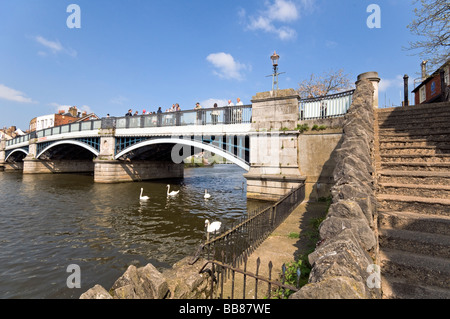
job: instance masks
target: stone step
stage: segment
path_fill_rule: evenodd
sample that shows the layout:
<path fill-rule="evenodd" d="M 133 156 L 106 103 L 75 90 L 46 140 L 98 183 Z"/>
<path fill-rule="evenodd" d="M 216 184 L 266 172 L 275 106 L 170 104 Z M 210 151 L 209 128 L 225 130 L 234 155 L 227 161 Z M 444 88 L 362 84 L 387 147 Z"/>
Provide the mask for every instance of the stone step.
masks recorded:
<path fill-rule="evenodd" d="M 449 130 L 448 128 L 449 124 L 440 123 L 439 125 L 433 126 L 428 125 L 423 127 L 407 127 L 385 128 L 379 127 L 379 136 L 420 136 L 443 135 L 447 135 Z"/>
<path fill-rule="evenodd" d="M 436 287 L 450 290 L 450 260 L 446 258 L 429 256 L 421 254 L 396 250 L 388 248 L 380 248 L 380 259 L 381 273 L 382 277 L 399 279 L 413 286 Z M 385 292 L 384 287 L 382 292 Z"/>
<path fill-rule="evenodd" d="M 396 229 L 412 231 L 417 231 L 435 234 L 450 236 L 450 216 L 434 215 L 425 215 L 416 213 L 381 210 L 378 210 L 378 227 L 381 229 Z"/>
<path fill-rule="evenodd" d="M 439 185 L 450 185 L 450 172 L 423 171 L 415 171 L 393 170 L 381 170 L 377 172 L 379 176 L 378 181 L 380 183 L 390 183 L 413 184 L 423 184 L 428 185 L 432 184 Z"/>
<path fill-rule="evenodd" d="M 382 275 L 381 278 L 382 285 L 383 299 L 450 299 L 450 290 L 445 288 L 436 287 L 430 286 L 425 286 L 423 281 L 419 281 L 411 282 L 407 280 L 400 278 L 393 277 L 386 275 Z"/>
<path fill-rule="evenodd" d="M 397 129 L 395 130 L 411 129 L 412 130 L 420 128 L 434 128 L 439 127 L 444 128 L 448 128 L 448 124 L 450 121 L 450 117 L 446 116 L 429 118 L 416 119 L 411 117 L 407 117 L 400 119 L 392 120 L 388 122 L 383 120 L 382 122 L 378 121 L 379 129 Z"/>
<path fill-rule="evenodd" d="M 379 244 L 380 250 L 387 248 L 407 252 L 442 258 L 447 258 L 450 263 L 450 236 L 438 234 L 432 234 L 419 231 L 411 231 L 407 230 L 383 228 L 384 229 L 379 229 Z"/>
<path fill-rule="evenodd" d="M 379 140 L 380 144 L 389 143 L 399 143 L 400 145 L 413 142 L 418 143 L 441 143 L 445 142 L 449 143 L 450 141 L 450 134 L 447 134 L 443 135 L 433 135 L 427 136 L 429 135 L 412 136 L 408 135 L 402 136 L 382 136 Z"/>
<path fill-rule="evenodd" d="M 446 154 L 450 154 L 450 146 L 438 146 L 440 147 L 430 146 L 411 145 L 408 146 L 385 147 L 379 151 L 380 155 L 433 155 Z"/>
<path fill-rule="evenodd" d="M 431 162 L 384 162 L 384 160 L 381 164 L 382 169 L 393 170 L 419 171 L 439 171 L 446 172 L 450 171 L 450 162 L 443 162 L 439 163 Z"/>
<path fill-rule="evenodd" d="M 432 198 L 421 197 L 415 196 L 393 195 L 385 194 L 377 194 L 378 208 L 383 210 L 400 211 L 407 211 L 415 213 L 420 213 L 434 215 L 439 215 L 450 216 L 450 199 Z"/>
<path fill-rule="evenodd" d="M 397 195 L 408 196 L 425 197 L 440 198 L 445 199 L 450 198 L 450 185 L 439 185 L 413 184 L 391 183 L 378 183 L 378 194 Z"/>
<path fill-rule="evenodd" d="M 447 128 L 443 129 L 428 128 L 420 130 L 396 130 L 393 128 L 388 129 L 384 129 L 379 132 L 379 139 L 396 137 L 423 138 L 429 138 L 435 136 L 448 136 L 450 133 L 450 129 Z"/>
<path fill-rule="evenodd" d="M 414 163 L 415 162 L 438 163 L 446 163 L 450 162 L 450 154 L 430 154 L 426 155 L 414 154 L 385 154 L 380 156 L 382 163 L 393 162 L 410 162 Z"/>
<path fill-rule="evenodd" d="M 442 113 L 447 113 L 450 109 L 450 103 L 446 102 L 442 103 L 425 104 L 405 107 L 401 107 L 380 109 L 376 109 L 378 120 L 381 121 L 391 119 L 400 119 L 408 117 L 429 117 L 438 116 Z"/>
<path fill-rule="evenodd" d="M 432 141 L 424 141 L 410 140 L 408 141 L 397 142 L 387 141 L 380 141 L 380 150 L 399 149 L 416 149 L 420 148 L 431 149 L 450 150 L 450 141 L 442 141 L 438 142 Z"/>

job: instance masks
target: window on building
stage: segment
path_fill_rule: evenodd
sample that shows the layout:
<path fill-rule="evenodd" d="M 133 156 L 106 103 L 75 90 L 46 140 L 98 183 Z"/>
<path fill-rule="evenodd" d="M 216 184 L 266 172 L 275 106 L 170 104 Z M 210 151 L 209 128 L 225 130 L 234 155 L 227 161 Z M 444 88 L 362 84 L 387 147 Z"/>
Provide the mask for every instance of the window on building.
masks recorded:
<path fill-rule="evenodd" d="M 444 78 L 445 84 L 450 85 L 450 66 L 446 66 L 448 67 L 444 68 Z"/>
<path fill-rule="evenodd" d="M 426 89 L 425 85 L 421 87 L 419 91 L 419 103 L 423 103 L 426 99 Z"/>

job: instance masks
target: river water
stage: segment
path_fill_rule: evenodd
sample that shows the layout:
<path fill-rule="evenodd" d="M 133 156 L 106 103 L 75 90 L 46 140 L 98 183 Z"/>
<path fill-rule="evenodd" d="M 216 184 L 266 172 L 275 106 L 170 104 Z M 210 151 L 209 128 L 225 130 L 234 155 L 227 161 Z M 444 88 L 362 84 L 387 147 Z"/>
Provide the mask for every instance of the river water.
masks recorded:
<path fill-rule="evenodd" d="M 226 226 L 264 203 L 246 200 L 244 171 L 235 165 L 215 165 L 214 167 L 192 168 L 185 169 L 185 177 L 179 180 L 144 182 L 105 185 L 94 183 L 92 175 L 24 175 L 20 173 L 0 172 L 0 298 L 76 298 L 96 284 L 100 284 L 108 290 L 131 264 L 140 267 L 150 262 L 161 271 L 183 258 L 194 253 L 205 236 L 205 220 L 220 221 Z M 73 264 L 80 266 L 81 288 L 67 288 L 67 279 L 72 273 L 66 268 Z M 175 198 L 167 198 L 167 184 L 171 184 L 171 190 L 181 190 Z M 140 203 L 139 196 L 141 186 L 150 200 L 146 203 Z M 208 201 L 203 198 L 205 187 L 212 196 Z"/>

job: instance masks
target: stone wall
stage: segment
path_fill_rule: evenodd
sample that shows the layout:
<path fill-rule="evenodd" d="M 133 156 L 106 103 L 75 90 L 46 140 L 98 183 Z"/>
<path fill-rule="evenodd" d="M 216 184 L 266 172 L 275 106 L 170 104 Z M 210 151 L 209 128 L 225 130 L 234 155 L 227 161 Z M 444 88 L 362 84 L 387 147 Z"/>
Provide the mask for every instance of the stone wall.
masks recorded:
<path fill-rule="evenodd" d="M 41 174 L 64 173 L 77 173 L 94 172 L 94 165 L 92 161 L 80 160 L 43 160 L 31 159 L 25 158 L 23 164 L 23 174 Z"/>
<path fill-rule="evenodd" d="M 176 164 L 172 162 L 130 161 L 132 162 L 115 161 L 94 160 L 95 166 L 94 179 L 96 183 L 111 183 L 128 182 L 148 180 L 152 180 L 174 178 L 182 178 L 184 175 L 184 163 Z"/>
<path fill-rule="evenodd" d="M 374 278 L 371 271 L 377 258 L 378 248 L 375 217 L 376 213 L 375 180 L 373 155 L 374 145 L 374 87 L 370 81 L 363 79 L 357 83 L 352 105 L 344 120 L 342 144 L 336 151 L 335 158 L 336 164 L 333 174 L 335 184 L 331 189 L 333 199 L 326 218 L 320 226 L 320 239 L 314 252 L 308 256 L 310 263 L 313 267 L 309 279 L 309 283 L 292 296 L 293 299 L 357 299 L 380 298 L 381 290 L 373 287 L 373 282 L 367 283 Z"/>
<path fill-rule="evenodd" d="M 209 274 L 206 272 L 199 273 L 206 261 L 201 259 L 197 261 L 193 266 L 189 264 L 193 257 L 187 257 L 177 263 L 170 269 L 160 272 L 151 264 L 148 264 L 144 267 L 137 268 L 133 265 L 129 266 L 123 275 L 115 281 L 111 288 L 107 290 L 100 285 L 96 285 L 81 295 L 79 299 L 205 299 L 209 296 L 211 287 L 208 283 Z"/>

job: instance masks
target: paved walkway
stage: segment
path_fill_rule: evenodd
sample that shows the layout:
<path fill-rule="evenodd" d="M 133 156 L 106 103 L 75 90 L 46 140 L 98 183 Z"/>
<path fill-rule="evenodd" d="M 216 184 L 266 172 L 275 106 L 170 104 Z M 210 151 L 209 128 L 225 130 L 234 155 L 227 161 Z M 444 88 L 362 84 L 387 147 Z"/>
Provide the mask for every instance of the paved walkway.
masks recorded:
<path fill-rule="evenodd" d="M 259 272 L 260 275 L 268 277 L 268 265 L 271 260 L 273 265 L 272 275 L 272 279 L 279 277 L 283 263 L 290 263 L 298 260 L 298 257 L 311 251 L 315 247 L 316 239 L 311 240 L 311 235 L 315 232 L 311 224 L 311 220 L 325 217 L 327 205 L 324 203 L 303 203 L 295 209 L 285 221 L 252 253 L 248 260 L 247 267 L 247 271 L 254 273 L 256 272 L 256 261 L 259 257 L 261 261 Z M 242 298 L 242 287 L 243 275 L 236 273 L 235 284 L 235 293 L 234 298 L 238 299 Z M 247 277 L 246 290 L 246 299 L 253 299 L 255 288 L 255 280 Z M 260 283 L 258 291 L 258 299 L 266 297 L 268 287 L 266 283 Z M 224 292 L 225 298 L 228 298 L 231 284 L 231 280 L 228 280 Z M 244 268 L 242 264 L 240 268 Z"/>

